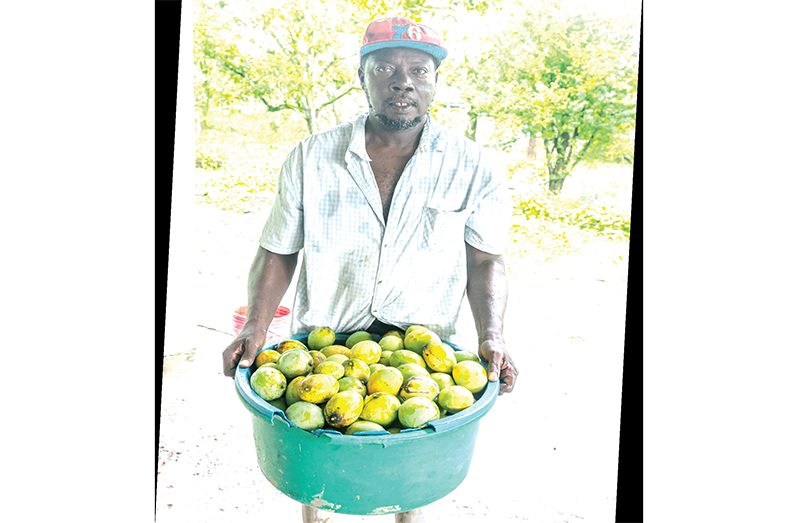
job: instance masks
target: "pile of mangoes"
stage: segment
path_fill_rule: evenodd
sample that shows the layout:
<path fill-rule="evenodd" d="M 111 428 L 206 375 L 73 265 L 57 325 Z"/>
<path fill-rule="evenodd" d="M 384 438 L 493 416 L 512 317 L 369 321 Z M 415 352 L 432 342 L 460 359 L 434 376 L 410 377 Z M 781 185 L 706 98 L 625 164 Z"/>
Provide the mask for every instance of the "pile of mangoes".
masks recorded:
<path fill-rule="evenodd" d="M 365 331 L 358 331 L 348 335 L 343 345 L 336 343 L 336 333 L 328 327 L 317 327 L 308 334 L 307 344 L 294 339 L 283 340 L 273 348 L 261 350 L 257 355 L 249 383 L 254 392 L 284 413 L 291 422 L 302 429 L 312 431 L 319 429 L 335 430 L 350 435 L 360 432 L 396 433 L 405 428 L 419 428 L 436 419 L 459 412 L 471 406 L 487 386 L 487 374 L 477 355 L 469 351 L 455 350 L 430 329 L 420 325 L 412 325 L 404 332 L 393 330 L 380 337 Z"/>

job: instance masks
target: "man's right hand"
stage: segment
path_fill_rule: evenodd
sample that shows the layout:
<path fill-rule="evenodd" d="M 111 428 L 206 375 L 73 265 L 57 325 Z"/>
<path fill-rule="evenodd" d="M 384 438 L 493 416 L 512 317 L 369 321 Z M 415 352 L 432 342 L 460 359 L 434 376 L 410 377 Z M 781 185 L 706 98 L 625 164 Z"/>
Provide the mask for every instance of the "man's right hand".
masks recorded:
<path fill-rule="evenodd" d="M 256 353 L 265 343 L 269 326 L 276 310 L 292 279 L 297 262 L 298 254 L 282 255 L 271 252 L 259 246 L 251 267 L 248 280 L 248 319 L 240 333 L 223 352 L 223 372 L 225 376 L 234 377 L 237 366 L 248 368 L 254 363 Z"/>
<path fill-rule="evenodd" d="M 255 356 L 258 350 L 265 344 L 267 329 L 261 327 L 259 328 L 247 322 L 244 326 L 239 334 L 227 348 L 223 352 L 223 372 L 225 376 L 232 377 L 235 375 L 236 367 L 249 368 L 254 362 Z"/>

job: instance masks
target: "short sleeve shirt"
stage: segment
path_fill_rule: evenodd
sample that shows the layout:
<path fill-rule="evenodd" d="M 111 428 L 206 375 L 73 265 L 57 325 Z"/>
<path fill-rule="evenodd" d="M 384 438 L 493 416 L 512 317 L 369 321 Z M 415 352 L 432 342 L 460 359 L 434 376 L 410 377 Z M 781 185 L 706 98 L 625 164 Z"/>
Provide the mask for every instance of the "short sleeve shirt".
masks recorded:
<path fill-rule="evenodd" d="M 426 325 L 444 338 L 452 337 L 466 290 L 466 243 L 489 254 L 501 254 L 506 246 L 511 208 L 504 180 L 492 170 L 484 152 L 474 141 L 444 132 L 427 116 L 417 150 L 406 165 L 393 194 L 386 223 L 382 203 L 365 144 L 365 113 L 353 121 L 302 140 L 289 154 L 280 172 L 276 199 L 260 236 L 260 246 L 279 255 L 304 251 L 294 305 L 292 331 L 306 332 L 317 326 L 327 326 L 340 333 L 368 328 L 375 319 L 403 328 L 416 324 Z"/>

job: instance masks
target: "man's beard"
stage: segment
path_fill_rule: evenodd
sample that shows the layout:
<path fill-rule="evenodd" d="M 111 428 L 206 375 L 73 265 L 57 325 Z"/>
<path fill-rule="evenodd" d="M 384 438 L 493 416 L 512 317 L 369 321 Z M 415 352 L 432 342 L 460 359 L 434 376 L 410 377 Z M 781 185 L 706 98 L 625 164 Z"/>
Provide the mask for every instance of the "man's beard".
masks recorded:
<path fill-rule="evenodd" d="M 393 131 L 402 131 L 410 129 L 416 126 L 422 122 L 422 117 L 418 116 L 409 120 L 392 119 L 381 113 L 375 113 L 374 116 L 381 125 L 387 129 Z"/>

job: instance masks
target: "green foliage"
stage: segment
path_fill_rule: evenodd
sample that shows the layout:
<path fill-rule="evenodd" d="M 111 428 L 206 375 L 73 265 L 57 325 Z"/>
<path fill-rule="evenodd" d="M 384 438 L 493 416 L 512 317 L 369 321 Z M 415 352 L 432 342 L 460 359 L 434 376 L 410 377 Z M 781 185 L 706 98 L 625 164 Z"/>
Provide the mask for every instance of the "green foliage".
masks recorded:
<path fill-rule="evenodd" d="M 558 191 L 561 183 L 592 149 L 594 159 L 612 149 L 619 136 L 628 132 L 635 119 L 637 60 L 631 29 L 611 21 L 567 14 L 555 3 L 533 6 L 518 13 L 517 21 L 501 39 L 495 38 L 492 45 L 467 78 L 476 84 L 483 94 L 472 101 L 474 108 L 492 107 L 492 114 L 502 114 L 517 120 L 526 136 L 542 136 L 546 150 L 546 162 L 551 188 Z"/>
<path fill-rule="evenodd" d="M 607 237 L 622 237 L 628 240 L 630 231 L 630 218 L 620 215 L 604 205 L 586 206 L 582 204 L 574 203 L 563 205 L 561 200 L 538 196 L 525 199 L 517 198 L 514 204 L 514 212 L 528 220 L 542 220 L 556 222 L 582 229 L 588 229 L 594 231 L 599 235 Z"/>
<path fill-rule="evenodd" d="M 508 166 L 508 180 L 513 192 L 513 221 L 511 231 L 511 247 L 507 256 L 514 260 L 524 259 L 547 263 L 565 255 L 574 253 L 597 243 L 604 244 L 604 252 L 601 256 L 610 257 L 613 264 L 625 260 L 624 253 L 630 237 L 630 193 L 631 189 L 628 168 L 613 168 L 609 166 L 581 167 L 570 190 L 558 195 L 548 192 L 545 168 L 536 162 L 522 160 Z"/>
<path fill-rule="evenodd" d="M 346 38 L 362 28 L 352 8 L 347 2 L 315 2 L 304 0 L 281 3 L 264 8 L 253 5 L 234 13 L 223 13 L 226 8 L 219 5 L 201 4 L 198 23 L 213 27 L 213 31 L 206 30 L 207 40 L 201 48 L 202 59 L 225 71 L 228 77 L 242 97 L 260 101 L 268 112 L 288 110 L 297 112 L 305 120 L 308 133 L 317 131 L 320 119 L 328 110 L 334 112 L 332 105 L 358 89 L 354 72 L 356 68 L 358 37 Z"/>
<path fill-rule="evenodd" d="M 634 126 L 630 125 L 631 130 L 627 133 L 621 132 L 610 141 L 597 144 L 589 149 L 585 155 L 584 162 L 594 165 L 607 162 L 632 165 L 634 158 L 634 149 L 635 145 L 634 136 Z"/>
<path fill-rule="evenodd" d="M 223 164 L 223 162 L 217 158 L 204 153 L 202 151 L 198 151 L 195 158 L 195 167 L 202 169 L 211 170 L 217 170 L 221 168 Z"/>
<path fill-rule="evenodd" d="M 446 17 L 471 11 L 484 15 L 492 5 L 498 4 L 501 0 L 452 0 L 443 3 L 430 0 L 348 0 L 348 3 L 356 7 L 358 11 L 366 15 L 366 20 L 370 21 L 378 17 L 389 16 L 403 16 L 420 23 L 424 23 L 427 17 L 432 16 Z"/>
<path fill-rule="evenodd" d="M 197 166 L 196 193 L 198 202 L 241 213 L 248 212 L 259 212 L 267 208 L 273 200 L 279 170 L 290 149 L 306 132 L 303 121 L 290 112 L 259 114 L 256 105 L 240 106 L 238 111 L 231 108 L 213 110 L 209 115 L 210 127 L 197 137 Z"/>
<path fill-rule="evenodd" d="M 214 57 L 218 51 L 218 37 L 215 32 L 220 23 L 217 11 L 207 10 L 193 25 L 193 54 L 195 70 L 194 75 L 194 88 L 196 117 L 201 129 L 205 130 L 209 126 L 208 115 L 213 109 L 228 107 L 245 99 L 246 95 L 237 85 L 234 78 L 228 73 Z"/>
<path fill-rule="evenodd" d="M 431 24 L 442 32 L 451 53 L 441 67 L 438 91 L 431 112 L 440 124 L 475 138 L 477 132 L 487 137 L 483 122 L 493 125 L 487 145 L 505 156 L 522 153 L 510 163 L 507 173 L 515 195 L 510 257 L 552 259 L 600 240 L 619 253 L 629 238 L 629 211 L 612 203 L 624 198 L 596 198 L 591 194 L 549 194 L 549 180 L 569 176 L 578 162 L 630 162 L 633 154 L 634 110 L 637 59 L 628 28 L 606 21 L 565 15 L 556 4 L 547 3 L 517 11 L 513 4 L 487 0 L 457 0 L 435 6 L 431 0 L 333 0 L 329 2 L 266 0 L 237 0 L 229 3 L 196 0 L 194 48 L 196 114 L 201 133 L 197 136 L 196 199 L 201 203 L 240 213 L 266 211 L 272 203 L 279 169 L 291 147 L 306 134 L 352 117 L 366 106 L 357 80 L 358 48 L 366 23 L 378 17 L 396 14 Z M 529 135 L 541 136 L 548 150 L 545 163 L 526 159 L 524 145 Z"/>
<path fill-rule="evenodd" d="M 276 186 L 277 172 L 271 172 L 267 177 L 260 174 L 242 174 L 226 172 L 225 175 L 205 178 L 198 186 L 198 199 L 200 203 L 212 205 L 220 209 L 240 213 L 261 212 L 271 207 L 273 203 Z"/>

